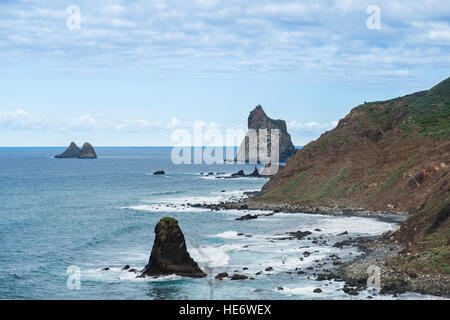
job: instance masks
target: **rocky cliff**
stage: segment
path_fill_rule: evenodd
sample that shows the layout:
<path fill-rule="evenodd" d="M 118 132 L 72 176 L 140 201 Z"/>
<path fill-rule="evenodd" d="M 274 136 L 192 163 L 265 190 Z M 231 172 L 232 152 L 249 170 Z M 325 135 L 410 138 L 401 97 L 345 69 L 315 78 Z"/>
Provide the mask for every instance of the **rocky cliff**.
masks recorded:
<path fill-rule="evenodd" d="M 431 89 L 391 100 L 366 103 L 355 108 L 344 118 L 340 120 L 336 128 L 321 135 L 319 139 L 310 143 L 291 157 L 283 170 L 279 171 L 263 188 L 263 195 L 251 200 L 269 203 L 285 203 L 315 207 L 340 207 L 358 209 L 362 208 L 375 211 L 413 213 L 423 208 L 430 200 L 440 198 L 449 192 L 450 149 L 450 78 Z"/>
<path fill-rule="evenodd" d="M 386 101 L 370 102 L 356 107 L 344 118 L 340 120 L 336 128 L 321 135 L 319 139 L 310 143 L 291 157 L 284 168 L 271 178 L 262 190 L 262 195 L 247 200 L 247 207 L 280 209 L 289 208 L 302 211 L 319 212 L 329 209 L 333 212 L 353 211 L 406 213 L 411 215 L 397 231 L 388 237 L 387 243 L 403 247 L 399 254 L 389 258 L 375 259 L 382 269 L 385 292 L 400 292 L 409 290 L 450 296 L 450 191 L 450 77 L 429 90 Z M 361 272 L 350 272 L 347 278 L 361 282 L 367 278 L 366 269 Z M 370 260 L 370 256 L 354 263 L 364 265 Z M 377 241 L 373 246 L 380 247 Z"/>
<path fill-rule="evenodd" d="M 248 119 L 248 129 L 254 129 L 258 135 L 260 129 L 267 129 L 267 140 L 268 154 L 270 157 L 272 141 L 270 129 L 277 129 L 280 131 L 279 144 L 279 162 L 286 162 L 288 158 L 295 153 L 295 148 L 291 140 L 291 138 L 287 130 L 286 122 L 283 120 L 274 120 L 268 117 L 260 105 L 259 105 L 250 112 Z M 259 154 L 259 148 L 253 148 L 249 143 L 249 139 L 245 138 L 241 144 L 236 158 L 238 161 L 247 162 L 253 159 L 248 155 L 254 152 L 255 156 Z M 259 155 L 257 159 L 260 163 Z M 257 140 L 259 143 L 259 136 Z"/>

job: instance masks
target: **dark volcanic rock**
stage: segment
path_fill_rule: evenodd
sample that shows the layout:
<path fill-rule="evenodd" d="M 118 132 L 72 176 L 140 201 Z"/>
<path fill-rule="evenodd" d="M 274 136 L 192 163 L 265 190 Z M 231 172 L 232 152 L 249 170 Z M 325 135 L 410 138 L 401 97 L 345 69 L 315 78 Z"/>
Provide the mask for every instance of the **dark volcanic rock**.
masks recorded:
<path fill-rule="evenodd" d="M 267 176 L 261 175 L 258 170 L 256 166 L 254 170 L 251 174 L 247 175 L 245 174 L 243 170 L 239 170 L 238 172 L 234 173 L 229 176 L 225 177 L 215 177 L 218 178 L 238 178 L 242 177 L 253 178 L 267 178 Z"/>
<path fill-rule="evenodd" d="M 261 177 L 258 170 L 256 166 L 255 167 L 255 168 L 253 172 L 249 175 L 247 176 L 252 177 Z"/>
<path fill-rule="evenodd" d="M 55 156 L 55 158 L 76 158 L 80 157 L 81 153 L 81 152 L 78 146 L 73 142 L 71 142 L 70 146 L 61 154 Z"/>
<path fill-rule="evenodd" d="M 247 276 L 238 274 L 233 274 L 230 279 L 231 280 L 244 280 L 248 278 Z"/>
<path fill-rule="evenodd" d="M 296 232 L 289 232 L 288 234 L 293 237 L 299 240 L 303 239 L 304 237 L 309 235 L 312 234 L 310 231 L 306 231 L 302 232 L 303 231 L 298 231 Z"/>
<path fill-rule="evenodd" d="M 236 173 L 234 173 L 230 176 L 233 177 L 244 177 L 246 176 L 243 170 L 240 170 Z"/>
<path fill-rule="evenodd" d="M 90 159 L 95 159 L 98 157 L 97 156 L 93 147 L 91 144 L 87 143 L 84 144 L 81 150 L 79 148 L 74 142 L 71 142 L 70 146 L 61 154 L 55 156 L 55 158 L 69 158 Z"/>
<path fill-rule="evenodd" d="M 241 220 L 245 220 L 256 219 L 259 217 L 256 215 L 246 214 L 248 215 L 245 215 L 235 219 L 236 220 L 240 221 Z"/>
<path fill-rule="evenodd" d="M 274 120 L 268 117 L 260 105 L 258 105 L 250 114 L 248 118 L 248 129 L 254 129 L 257 135 L 259 136 L 259 130 L 262 129 L 267 129 L 267 152 L 269 157 L 271 153 L 271 129 L 278 129 L 280 133 L 279 142 L 279 162 L 286 162 L 289 157 L 295 153 L 295 148 L 291 140 L 291 138 L 287 130 L 286 122 L 283 120 Z M 244 162 L 248 162 L 255 158 L 259 162 L 261 162 L 259 158 L 259 147 L 255 149 L 250 146 L 249 139 L 247 135 L 243 142 L 242 142 L 235 160 Z M 251 152 L 252 157 L 248 156 Z M 260 137 L 257 137 L 258 141 Z"/>
<path fill-rule="evenodd" d="M 320 281 L 330 280 L 332 279 L 332 275 L 328 273 L 327 274 L 323 273 L 317 275 L 317 280 Z"/>
<path fill-rule="evenodd" d="M 228 278 L 229 276 L 227 272 L 223 272 L 218 274 L 214 277 L 219 280 L 223 280 L 224 278 Z"/>
<path fill-rule="evenodd" d="M 152 174 L 157 175 L 163 175 L 166 173 L 164 171 L 160 170 L 156 171 Z"/>
<path fill-rule="evenodd" d="M 96 153 L 93 147 L 90 143 L 84 143 L 84 144 L 81 150 L 80 151 L 80 156 L 77 158 L 84 159 L 96 159 L 97 157 Z"/>
<path fill-rule="evenodd" d="M 299 231 L 295 231 L 297 232 L 290 232 L 284 233 L 290 236 L 289 237 L 277 238 L 275 239 L 280 240 L 293 240 L 295 239 L 300 240 L 307 236 L 311 234 L 311 232 L 309 231 L 303 231 L 305 232 Z M 278 233 L 277 235 L 279 235 Z"/>
<path fill-rule="evenodd" d="M 206 274 L 201 270 L 196 262 L 192 259 L 187 250 L 184 236 L 178 224 L 178 221 L 172 218 L 164 217 L 158 223 L 155 228 L 155 239 L 151 254 L 149 261 L 140 277 L 149 276 L 153 276 L 174 274 L 187 277 L 193 277 L 197 278 L 206 276 Z"/>
<path fill-rule="evenodd" d="M 350 286 L 345 285 L 343 289 L 342 290 L 347 294 L 352 295 L 356 296 L 354 295 L 359 295 L 359 293 L 357 289 L 349 287 Z"/>

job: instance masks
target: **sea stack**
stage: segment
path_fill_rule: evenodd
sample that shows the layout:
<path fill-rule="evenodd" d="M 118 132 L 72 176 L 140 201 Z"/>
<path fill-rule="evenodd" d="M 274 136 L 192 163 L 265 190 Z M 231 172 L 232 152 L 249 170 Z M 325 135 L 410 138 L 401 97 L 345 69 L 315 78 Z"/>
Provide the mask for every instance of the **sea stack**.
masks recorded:
<path fill-rule="evenodd" d="M 292 156 L 296 151 L 291 139 L 290 135 L 287 131 L 286 121 L 282 120 L 275 120 L 268 117 L 261 106 L 262 105 L 257 105 L 250 113 L 248 120 L 248 129 L 253 129 L 256 131 L 258 143 L 259 141 L 259 129 L 267 129 L 267 150 L 268 156 L 270 156 L 272 143 L 271 138 L 271 129 L 278 129 L 280 133 L 279 140 L 279 162 L 286 162 L 290 156 Z M 235 160 L 242 162 L 249 162 L 253 160 L 249 155 L 251 153 L 257 161 L 258 163 L 262 162 L 259 156 L 259 143 L 255 150 L 249 142 L 248 134 L 247 134 L 240 146 L 238 153 Z"/>
<path fill-rule="evenodd" d="M 196 278 L 205 277 L 206 275 L 199 267 L 197 263 L 193 260 L 187 250 L 185 239 L 176 219 L 168 217 L 163 217 L 158 223 L 155 228 L 155 239 L 149 261 L 140 277 L 151 276 L 169 275 L 173 274 L 186 277 L 191 277 Z"/>
<path fill-rule="evenodd" d="M 86 142 L 83 146 L 80 152 L 81 153 L 79 157 L 81 159 L 96 159 L 97 157 L 96 153 L 92 145 L 91 144 Z"/>
<path fill-rule="evenodd" d="M 69 158 L 90 159 L 96 159 L 97 157 L 96 153 L 92 145 L 88 143 L 85 143 L 81 149 L 73 142 L 71 142 L 70 146 L 61 154 L 55 156 L 55 158 Z"/>
<path fill-rule="evenodd" d="M 77 145 L 73 142 L 71 142 L 70 146 L 61 154 L 55 156 L 55 158 L 77 158 L 81 155 L 81 151 Z"/>

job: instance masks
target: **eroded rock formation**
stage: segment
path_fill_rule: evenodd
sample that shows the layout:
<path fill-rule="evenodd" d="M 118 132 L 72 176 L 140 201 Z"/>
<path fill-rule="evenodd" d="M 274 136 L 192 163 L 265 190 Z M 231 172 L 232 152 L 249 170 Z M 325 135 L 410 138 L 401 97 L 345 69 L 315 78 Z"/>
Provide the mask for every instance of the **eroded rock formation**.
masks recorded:
<path fill-rule="evenodd" d="M 96 153 L 92 145 L 88 143 L 85 143 L 81 149 L 73 142 L 71 142 L 70 146 L 61 154 L 55 156 L 55 158 L 69 158 L 90 159 L 96 159 L 97 157 Z"/>
<path fill-rule="evenodd" d="M 259 153 L 262 146 L 264 151 L 265 144 L 261 145 L 263 142 L 262 140 L 260 144 L 259 135 L 261 129 L 267 129 L 267 155 L 269 158 L 272 154 L 272 149 L 271 129 L 278 129 L 280 134 L 279 137 L 279 162 L 286 162 L 290 156 L 292 156 L 295 152 L 295 148 L 291 140 L 291 138 L 287 130 L 286 122 L 283 120 L 274 120 L 268 117 L 260 105 L 258 105 L 250 114 L 248 118 L 248 129 L 253 129 L 256 131 L 257 139 L 256 137 L 257 144 L 252 144 L 249 131 L 241 144 L 237 155 L 236 160 L 242 162 L 251 162 L 256 159 L 259 162 L 266 163 L 265 159 L 261 159 Z"/>
<path fill-rule="evenodd" d="M 199 278 L 207 275 L 203 272 L 195 261 L 191 257 L 187 249 L 184 236 L 178 224 L 178 220 L 168 217 L 163 217 L 158 223 L 155 228 L 155 239 L 149 261 L 140 277 L 151 276 L 155 276 L 175 274 L 181 276 Z"/>

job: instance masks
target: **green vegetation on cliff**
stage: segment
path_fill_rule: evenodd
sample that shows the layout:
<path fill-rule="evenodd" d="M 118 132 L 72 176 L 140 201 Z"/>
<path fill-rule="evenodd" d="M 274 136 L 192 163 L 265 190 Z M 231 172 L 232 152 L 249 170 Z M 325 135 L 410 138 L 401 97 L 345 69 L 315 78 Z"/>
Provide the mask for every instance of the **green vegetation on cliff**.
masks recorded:
<path fill-rule="evenodd" d="M 405 250 L 406 256 L 399 256 L 392 262 L 398 262 L 398 260 L 406 260 L 401 263 L 402 268 L 407 270 L 412 268 L 418 272 L 424 271 L 428 273 L 435 272 L 450 274 L 450 222 L 448 218 L 450 214 L 450 196 L 437 199 L 432 199 L 424 208 L 413 215 L 403 224 L 399 230 L 394 233 L 394 238 L 406 246 Z"/>
<path fill-rule="evenodd" d="M 259 201 L 291 203 L 296 205 L 359 208 L 378 211 L 415 212 L 424 206 L 431 196 L 440 197 L 448 192 L 448 182 L 450 151 L 450 78 L 428 90 L 389 100 L 365 103 L 354 108 L 347 116 L 340 120 L 336 128 L 321 135 L 319 139 L 310 143 L 291 157 L 285 168 L 269 180 L 263 188 L 263 195 L 253 200 Z"/>
<path fill-rule="evenodd" d="M 385 212 L 410 213 L 409 217 L 390 239 L 404 248 L 396 257 L 385 261 L 393 279 L 419 279 L 411 282 L 426 283 L 427 292 L 432 292 L 433 283 L 422 279 L 449 279 L 450 269 L 450 179 L 450 77 L 429 90 L 386 101 L 366 103 L 354 108 L 347 116 L 340 120 L 336 128 L 321 135 L 319 139 L 308 144 L 291 157 L 285 167 L 269 180 L 263 188 L 262 196 L 251 198 L 252 203 L 262 202 L 281 209 L 290 204 L 302 208 L 309 207 L 314 209 L 326 207 Z"/>

